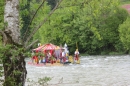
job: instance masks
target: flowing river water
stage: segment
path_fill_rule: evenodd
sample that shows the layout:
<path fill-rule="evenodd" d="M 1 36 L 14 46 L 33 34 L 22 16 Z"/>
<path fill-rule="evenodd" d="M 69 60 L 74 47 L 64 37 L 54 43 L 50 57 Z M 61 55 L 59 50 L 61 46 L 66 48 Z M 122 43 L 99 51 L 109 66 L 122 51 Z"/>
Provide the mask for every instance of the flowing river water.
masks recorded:
<path fill-rule="evenodd" d="M 28 70 L 27 78 L 31 79 L 32 80 L 37 81 L 39 77 L 40 78 L 47 77 L 51 77 L 51 79 L 48 83 L 48 86 L 130 86 L 130 55 L 123 55 L 119 56 L 83 56 L 80 58 L 81 62 L 80 64 L 72 64 L 61 66 L 50 66 L 52 67 L 42 66 L 40 67 L 27 64 L 26 63 L 27 72 Z M 35 84 L 34 83 L 30 85 L 29 85 L 30 83 L 26 81 L 26 86 L 39 86 Z M 29 60 L 30 59 L 26 59 L 27 63 Z"/>

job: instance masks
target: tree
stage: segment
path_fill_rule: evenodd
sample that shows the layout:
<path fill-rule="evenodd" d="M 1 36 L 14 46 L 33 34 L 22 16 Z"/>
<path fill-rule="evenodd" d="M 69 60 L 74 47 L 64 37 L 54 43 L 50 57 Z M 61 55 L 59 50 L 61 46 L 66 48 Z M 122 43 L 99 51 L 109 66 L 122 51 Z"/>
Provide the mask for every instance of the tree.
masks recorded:
<path fill-rule="evenodd" d="M 129 53 L 130 47 L 130 24 L 129 26 L 130 21 L 130 17 L 128 17 L 126 21 L 122 22 L 124 23 L 120 25 L 119 30 L 120 39 L 123 44 L 123 45 L 126 50 L 125 52 Z"/>
<path fill-rule="evenodd" d="M 4 16 L 3 18 L 4 10 L 4 1 L 2 1 L 4 0 L 0 1 L 0 7 L 1 5 L 0 10 L 0 30 L 4 28 L 4 22 L 3 24 Z"/>
<path fill-rule="evenodd" d="M 4 48 L 0 49 L 1 56 L 3 59 L 4 75 L 5 77 L 4 86 L 24 86 L 25 84 L 26 76 L 27 72 L 26 67 L 25 57 L 24 54 L 26 51 L 31 45 L 28 47 L 28 43 L 30 40 L 37 30 L 38 29 L 45 23 L 48 18 L 47 16 L 40 25 L 36 28 L 34 28 L 34 30 L 35 32 L 32 32 L 28 39 L 27 37 L 26 43 L 21 43 L 24 42 L 21 38 L 20 29 L 20 24 L 19 26 L 20 21 L 19 16 L 19 0 L 6 0 L 5 3 L 4 16 L 5 28 L 2 30 L 1 31 L 3 40 Z M 48 15 L 50 17 L 57 8 L 62 0 L 60 0 L 52 11 Z M 37 12 L 42 5 L 40 6 L 39 6 L 35 13 L 37 13 Z M 34 42 L 31 43 L 34 44 Z M 33 19 L 32 17 L 32 19 L 31 22 Z"/>
<path fill-rule="evenodd" d="M 51 9 L 53 9 L 55 6 L 57 2 L 57 0 L 47 0 L 48 4 L 51 5 Z"/>
<path fill-rule="evenodd" d="M 4 18 L 4 22 L 7 23 L 3 32 L 5 37 L 4 36 L 4 40 L 7 40 L 5 41 L 4 42 L 6 48 L 7 43 L 8 44 L 12 45 L 11 46 L 5 53 L 4 51 L 4 61 L 3 59 L 4 73 L 5 79 L 4 86 L 18 86 L 22 85 L 23 86 L 25 82 L 27 72 L 26 70 L 24 58 L 23 54 L 22 53 L 24 52 L 18 52 L 20 47 L 21 49 L 22 47 L 22 45 L 20 37 L 19 19 L 19 1 L 17 0 L 12 0 L 10 1 L 6 0 L 5 3 Z"/>
<path fill-rule="evenodd" d="M 119 8 L 119 4 L 118 0 L 104 0 L 106 1 L 100 0 L 101 1 L 97 0 L 72 0 L 68 1 L 63 1 L 61 4 L 61 5 L 53 14 L 49 19 L 49 21 L 43 26 L 39 29 L 39 34 L 42 33 L 41 41 L 42 43 L 47 42 L 52 42 L 60 45 L 60 43 L 62 44 L 66 42 L 71 49 L 71 53 L 72 52 L 74 51 L 76 47 L 76 42 L 80 46 L 79 49 L 82 53 L 86 52 L 90 54 L 99 54 L 103 51 L 107 50 L 114 51 L 119 51 L 119 48 L 121 48 L 120 43 L 118 30 L 119 24 L 123 23 L 125 20 L 128 14 L 123 10 Z"/>
<path fill-rule="evenodd" d="M 22 22 L 21 21 L 22 27 L 20 32 L 21 32 L 22 39 L 27 39 L 25 38 L 24 37 L 25 32 L 26 34 L 26 29 L 28 29 L 27 37 L 29 34 L 31 29 L 29 25 L 30 25 L 31 15 L 29 12 L 30 12 L 30 7 L 31 9 L 30 4 L 32 0 L 26 0 L 28 1 L 24 0 L 25 1 L 21 0 L 20 5 L 20 15 Z"/>

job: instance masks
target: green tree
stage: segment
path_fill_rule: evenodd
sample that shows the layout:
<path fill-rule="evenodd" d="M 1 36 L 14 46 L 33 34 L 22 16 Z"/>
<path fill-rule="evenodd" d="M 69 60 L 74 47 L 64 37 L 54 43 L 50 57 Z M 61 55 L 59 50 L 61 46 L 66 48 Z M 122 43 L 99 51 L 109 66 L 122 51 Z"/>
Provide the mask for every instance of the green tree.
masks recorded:
<path fill-rule="evenodd" d="M 24 17 L 20 18 L 19 13 L 19 0 L 9 0 L 11 1 L 6 0 L 5 2 L 3 1 L 4 5 L 3 3 L 1 6 L 5 5 L 3 11 L 4 16 L 4 29 L 1 30 L 2 36 L 3 41 L 2 42 L 3 46 L 1 47 L 0 45 L 0 57 L 1 57 L 3 61 L 4 73 L 4 86 L 24 86 L 25 84 L 26 76 L 27 72 L 26 69 L 25 56 L 26 50 L 36 42 L 32 42 L 32 43 L 30 46 L 29 43 L 30 41 L 33 36 L 40 27 L 45 23 L 48 18 L 49 15 L 50 17 L 57 8 L 62 0 L 59 1 L 53 10 L 49 13 L 47 17 L 44 18 L 42 22 L 38 22 L 42 24 L 38 25 L 35 24 L 36 27 L 37 25 L 37 28 L 33 27 L 35 29 L 29 30 L 30 32 L 31 31 L 29 35 L 30 36 L 26 35 L 27 39 L 27 41 L 25 38 L 25 43 L 21 38 L 20 27 L 24 26 L 26 20 L 22 19 Z M 33 13 L 35 13 L 33 17 L 32 17 L 30 21 L 33 21 L 34 17 L 36 17 L 37 12 L 43 5 L 45 1 L 46 0 L 43 0 L 43 4 L 38 5 L 38 7 Z M 29 8 L 27 6 L 26 12 L 24 9 L 23 15 L 24 13 L 26 17 L 31 17 L 28 14 Z M 28 28 L 31 24 L 35 25 L 32 23 L 28 26 L 27 24 L 24 29 L 27 30 L 27 26 Z M 20 20 L 22 21 L 21 26 L 20 24 Z M 23 0 L 25 3 L 26 4 L 26 0 Z M 25 6 L 26 9 L 26 5 L 22 5 Z M 41 10 L 41 12 L 45 12 L 43 11 Z M 1 0 L 0 3 L 1 1 L 0 5 L 2 2 Z M 37 5 L 38 4 L 35 4 L 33 5 Z M 1 13 L 3 12 L 1 11 L 0 11 Z M 1 16 L 0 19 L 2 19 Z M 3 22 L 0 22 L 1 23 L 3 23 Z M 34 1 L 36 0 L 32 0 Z M 32 2 L 31 4 L 33 4 Z M 28 31 L 26 32 L 28 33 Z M 29 3 L 30 5 L 30 2 Z"/>
<path fill-rule="evenodd" d="M 125 20 L 128 14 L 123 10 L 119 8 L 119 4 L 118 0 L 107 0 L 103 1 L 93 0 L 83 0 L 85 1 L 77 0 L 71 0 L 69 1 L 63 1 L 61 5 L 54 13 L 45 24 L 44 26 L 39 29 L 39 32 L 42 33 L 41 40 L 42 43 L 51 42 L 52 42 L 59 45 L 62 44 L 64 44 L 66 42 L 71 48 L 71 52 L 73 52 L 74 51 L 76 47 L 76 42 L 80 46 L 79 49 L 82 52 L 86 52 L 90 54 L 99 54 L 103 51 L 108 49 L 110 51 L 117 51 L 121 50 L 119 38 L 118 28 L 121 23 Z M 116 44 L 115 42 L 116 40 Z"/>
<path fill-rule="evenodd" d="M 2 46 L 2 39 L 3 41 L 2 37 L 2 32 L 3 34 L 2 30 L 4 29 L 4 0 L 1 0 L 0 3 L 0 49 Z M 3 66 L 0 66 L 0 77 L 3 77 Z M 2 64 L 2 57 L 1 59 L 2 54 L 0 53 L 0 64 Z M 1 78 L 0 80 L 2 81 Z M 1 52 L 1 48 L 0 51 Z"/>
<path fill-rule="evenodd" d="M 51 5 L 51 9 L 53 9 L 55 6 L 58 0 L 47 0 L 48 4 Z"/>
<path fill-rule="evenodd" d="M 127 53 L 130 49 L 130 24 L 129 26 L 130 21 L 130 17 L 128 17 L 126 21 L 122 22 L 124 23 L 120 25 L 119 30 L 120 39 L 123 44 L 123 45 L 126 50 Z"/>
<path fill-rule="evenodd" d="M 95 41 L 97 48 L 96 50 L 99 51 L 103 51 L 107 52 L 105 51 L 109 52 L 107 54 L 112 51 L 115 52 L 122 52 L 124 48 L 122 47 L 122 43 L 120 42 L 119 33 L 118 31 L 119 25 L 123 23 L 123 21 L 125 21 L 128 15 L 128 13 L 124 10 L 118 7 L 117 7 L 113 9 L 114 11 L 113 13 L 109 14 L 108 14 L 106 18 L 101 18 L 103 19 L 97 22 L 101 22 L 100 23 L 98 26 L 98 30 L 100 34 L 100 35 L 102 38 L 102 40 L 96 41 Z"/>
<path fill-rule="evenodd" d="M 3 16 L 4 12 L 4 0 L 0 1 L 0 30 L 4 28 L 4 22 L 3 24 L 4 18 Z"/>
<path fill-rule="evenodd" d="M 20 5 L 20 11 L 21 21 L 22 19 L 21 24 L 22 25 L 21 28 L 22 26 L 21 31 L 21 35 L 22 39 L 26 40 L 25 39 L 27 38 L 24 37 L 25 33 L 27 34 L 28 37 L 31 29 L 29 25 L 30 25 L 31 16 L 30 7 L 31 9 L 30 4 L 32 0 L 21 0 Z M 26 33 L 27 29 L 28 29 L 28 33 Z"/>

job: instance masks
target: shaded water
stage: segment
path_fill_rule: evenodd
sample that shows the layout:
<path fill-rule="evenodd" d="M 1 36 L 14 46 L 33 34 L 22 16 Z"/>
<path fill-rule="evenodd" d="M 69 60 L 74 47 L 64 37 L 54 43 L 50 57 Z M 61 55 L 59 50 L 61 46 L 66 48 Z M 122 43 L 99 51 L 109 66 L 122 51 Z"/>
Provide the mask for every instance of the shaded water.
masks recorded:
<path fill-rule="evenodd" d="M 49 67 L 41 66 L 43 67 L 38 67 L 27 64 L 26 68 L 27 68 L 28 73 L 27 78 L 29 78 L 33 80 L 37 80 L 38 78 L 42 78 L 46 76 L 48 77 L 52 77 L 52 80 L 48 83 L 49 85 L 47 86 L 130 86 L 130 56 L 128 55 L 124 55 L 122 56 L 89 56 L 81 57 L 81 64 L 71 64 L 63 66 L 57 66 Z M 26 83 L 26 86 L 28 86 L 28 83 Z M 29 61 L 29 59 L 25 60 L 28 61 Z M 34 85 L 32 86 L 36 86 L 38 85 Z"/>

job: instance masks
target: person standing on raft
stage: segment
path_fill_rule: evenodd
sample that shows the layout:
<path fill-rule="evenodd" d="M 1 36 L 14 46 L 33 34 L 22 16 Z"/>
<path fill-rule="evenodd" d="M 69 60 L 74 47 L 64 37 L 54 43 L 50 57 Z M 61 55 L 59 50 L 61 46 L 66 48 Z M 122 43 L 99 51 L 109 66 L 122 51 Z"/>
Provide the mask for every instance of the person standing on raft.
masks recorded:
<path fill-rule="evenodd" d="M 79 52 L 77 48 L 74 54 L 75 54 L 75 60 L 78 61 L 79 59 Z"/>
<path fill-rule="evenodd" d="M 65 49 L 62 49 L 61 58 L 60 59 L 60 63 L 63 63 L 63 65 L 66 61 L 66 56 Z"/>

